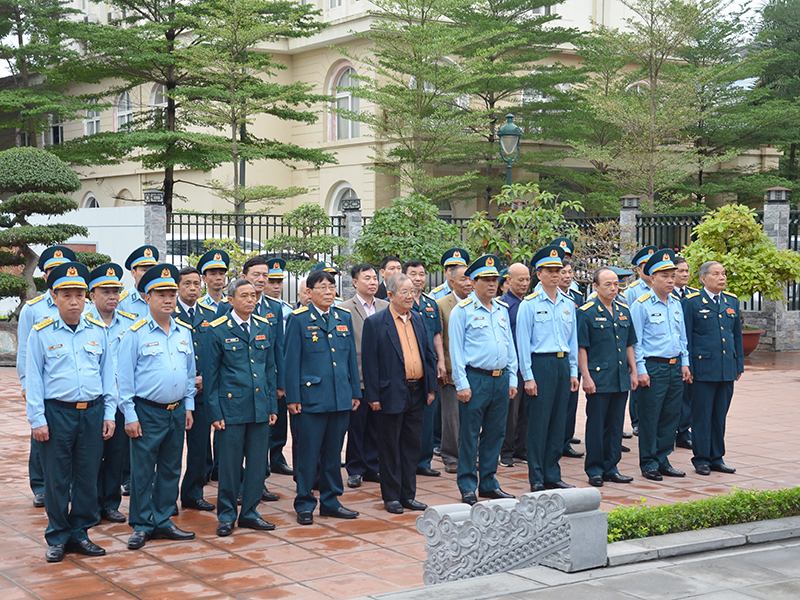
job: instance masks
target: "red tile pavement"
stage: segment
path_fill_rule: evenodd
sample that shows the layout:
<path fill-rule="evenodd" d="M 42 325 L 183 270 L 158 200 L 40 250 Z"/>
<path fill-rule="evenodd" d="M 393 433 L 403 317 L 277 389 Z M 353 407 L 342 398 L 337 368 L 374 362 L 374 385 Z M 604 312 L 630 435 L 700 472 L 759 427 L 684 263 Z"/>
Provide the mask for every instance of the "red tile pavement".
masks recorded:
<path fill-rule="evenodd" d="M 7 600 L 37 598 L 58 600 L 106 598 L 111 599 L 233 598 L 240 599 L 275 598 L 345 598 L 421 586 L 425 544 L 413 525 L 418 514 L 390 515 L 383 510 L 377 483 L 366 483 L 358 490 L 346 489 L 342 502 L 362 514 L 355 522 L 316 517 L 315 525 L 303 528 L 294 522 L 292 479 L 278 474 L 268 479 L 269 488 L 282 496 L 279 502 L 261 504 L 261 514 L 279 527 L 272 533 L 237 530 L 231 537 L 217 538 L 215 514 L 185 510 L 174 520 L 179 527 L 196 532 L 199 538 L 193 542 L 150 541 L 142 551 L 127 551 L 126 542 L 131 530 L 126 524 L 103 524 L 92 529 L 91 538 L 109 551 L 105 557 L 89 558 L 71 554 L 60 564 L 45 564 L 43 536 L 47 521 L 43 510 L 33 508 L 27 479 L 28 427 L 15 370 L 0 367 L 0 598 Z M 730 492 L 733 487 L 775 489 L 800 485 L 800 437 L 795 434 L 800 421 L 800 407 L 796 391 L 800 376 L 800 353 L 757 353 L 747 361 L 747 371 L 737 386 L 728 424 L 726 462 L 738 470 L 733 476 L 713 473 L 708 478 L 696 475 L 690 465 L 691 452 L 679 449 L 670 457 L 674 466 L 687 472 L 687 478 L 654 483 L 641 478 L 637 466 L 636 437 L 626 442 L 633 450 L 623 455 L 619 471 L 636 477 L 633 485 L 606 485 L 601 489 L 604 509 L 631 504 L 643 498 L 650 504 L 670 503 Z M 431 505 L 459 501 L 454 475 L 443 474 L 438 478 L 418 477 L 418 499 Z M 517 495 L 529 491 L 526 467 L 498 468 L 502 488 Z M 565 481 L 587 487 L 582 460 L 564 459 L 561 463 Z M 206 487 L 206 498 L 215 501 L 216 483 Z M 579 413 L 577 437 L 583 437 L 584 416 Z M 122 511 L 127 513 L 128 499 L 123 499 Z"/>

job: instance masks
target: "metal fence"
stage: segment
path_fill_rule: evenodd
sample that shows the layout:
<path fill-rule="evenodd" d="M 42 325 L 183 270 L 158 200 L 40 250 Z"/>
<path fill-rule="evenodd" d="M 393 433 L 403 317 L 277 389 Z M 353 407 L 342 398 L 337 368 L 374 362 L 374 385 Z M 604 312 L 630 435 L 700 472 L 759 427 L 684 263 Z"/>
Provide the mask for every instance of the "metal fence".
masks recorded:
<path fill-rule="evenodd" d="M 800 232 L 797 231 L 800 227 L 800 211 L 790 211 L 789 230 L 788 249 L 796 251 L 800 251 Z M 800 310 L 800 284 L 791 282 L 787 284 L 787 310 Z"/>

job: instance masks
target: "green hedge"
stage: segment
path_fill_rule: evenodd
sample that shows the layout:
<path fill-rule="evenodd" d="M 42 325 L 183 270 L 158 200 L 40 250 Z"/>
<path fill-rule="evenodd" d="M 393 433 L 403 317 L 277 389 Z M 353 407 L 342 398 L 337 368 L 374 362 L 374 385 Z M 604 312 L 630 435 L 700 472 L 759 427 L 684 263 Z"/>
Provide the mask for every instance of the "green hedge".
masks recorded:
<path fill-rule="evenodd" d="M 618 507 L 608 513 L 608 542 L 627 540 L 734 524 L 759 521 L 800 515 L 800 488 L 791 488 L 774 491 L 744 490 L 735 487 L 730 494 L 687 502 L 680 502 L 670 505 L 645 506 L 645 498 L 631 507 Z"/>

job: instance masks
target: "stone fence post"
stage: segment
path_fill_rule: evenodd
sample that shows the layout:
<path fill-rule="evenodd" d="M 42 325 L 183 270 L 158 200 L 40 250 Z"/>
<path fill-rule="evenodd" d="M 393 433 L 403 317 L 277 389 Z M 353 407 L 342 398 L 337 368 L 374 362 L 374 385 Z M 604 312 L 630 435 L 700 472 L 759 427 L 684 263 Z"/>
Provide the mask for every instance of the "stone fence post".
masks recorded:
<path fill-rule="evenodd" d="M 344 236 L 347 240 L 346 254 L 352 255 L 355 250 L 355 243 L 360 236 L 362 231 L 362 213 L 359 199 L 353 198 L 348 198 L 343 201 L 343 210 L 345 217 L 345 227 Z M 353 297 L 355 293 L 350 275 L 349 269 L 342 272 L 341 278 L 342 286 L 342 298 L 346 300 Z"/>
<path fill-rule="evenodd" d="M 637 235 L 637 218 L 641 213 L 640 206 L 640 196 L 629 195 L 621 198 L 620 221 L 619 219 L 621 237 L 620 238 L 620 254 L 622 261 L 629 263 L 638 248 Z"/>
<path fill-rule="evenodd" d="M 166 207 L 162 200 L 160 203 L 150 202 L 146 202 L 144 206 L 144 244 L 155 246 L 159 252 L 160 262 L 166 261 L 167 251 L 166 235 L 167 225 Z"/>

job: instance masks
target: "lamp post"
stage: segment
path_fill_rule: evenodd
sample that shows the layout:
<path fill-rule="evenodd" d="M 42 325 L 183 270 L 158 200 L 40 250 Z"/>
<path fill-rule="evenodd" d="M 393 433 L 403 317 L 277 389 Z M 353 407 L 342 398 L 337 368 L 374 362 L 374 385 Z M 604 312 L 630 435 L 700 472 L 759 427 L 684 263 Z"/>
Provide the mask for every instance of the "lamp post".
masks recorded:
<path fill-rule="evenodd" d="M 163 204 L 164 200 L 164 192 L 161 190 L 145 190 L 144 193 L 144 199 L 146 204 Z"/>
<path fill-rule="evenodd" d="M 790 189 L 782 187 L 774 187 L 766 190 L 765 200 L 769 204 L 788 203 L 791 191 Z"/>
<path fill-rule="evenodd" d="M 523 133 L 522 129 L 513 123 L 514 114 L 506 114 L 507 122 L 497 131 L 501 158 L 507 164 L 507 170 L 506 185 L 511 185 L 512 177 L 511 178 L 512 164 L 518 159 L 520 148 L 520 140 Z"/>

